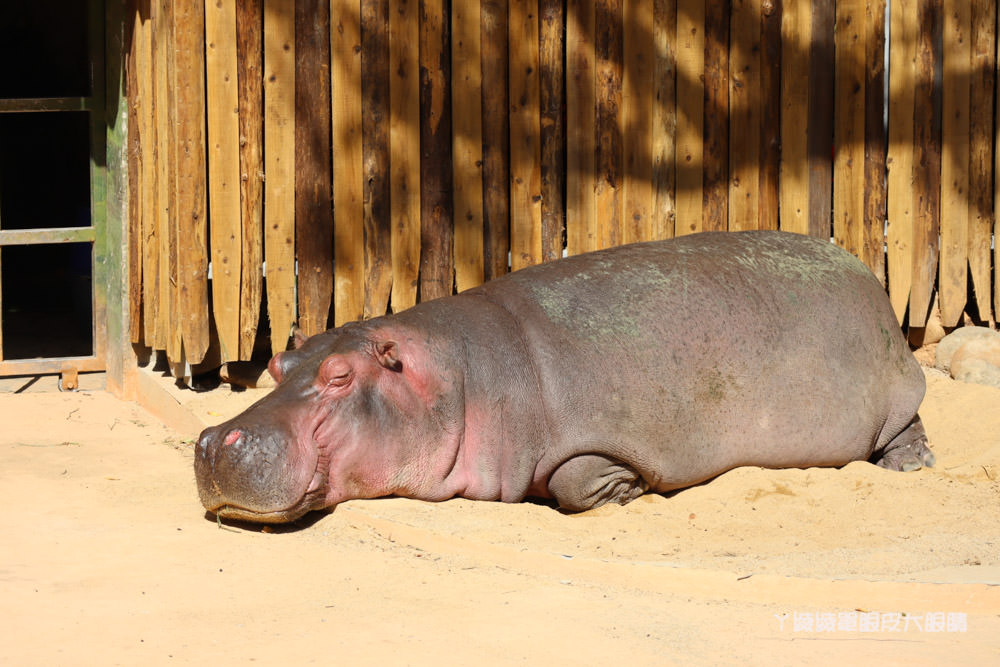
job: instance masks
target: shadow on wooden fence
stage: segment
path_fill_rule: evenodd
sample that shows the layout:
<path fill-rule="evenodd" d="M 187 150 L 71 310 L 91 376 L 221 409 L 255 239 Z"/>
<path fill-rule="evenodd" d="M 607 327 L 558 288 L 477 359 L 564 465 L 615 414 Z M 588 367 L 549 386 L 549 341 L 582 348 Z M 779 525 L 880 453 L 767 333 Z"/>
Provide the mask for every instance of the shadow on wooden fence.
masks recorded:
<path fill-rule="evenodd" d="M 130 260 L 133 341 L 166 351 L 172 360 L 200 361 L 208 347 L 212 317 L 225 361 L 250 358 L 262 302 L 266 302 L 272 349 L 282 348 L 295 321 L 309 334 L 349 320 L 397 310 L 563 254 L 705 230 L 777 228 L 831 238 L 857 255 L 885 281 L 898 318 L 912 327 L 924 327 L 937 289 L 944 325 L 955 326 L 965 310 L 978 320 L 993 320 L 1000 292 L 991 240 L 994 228 L 996 0 L 891 0 L 822 0 L 352 0 L 133 0 L 129 76 L 133 251 Z"/>

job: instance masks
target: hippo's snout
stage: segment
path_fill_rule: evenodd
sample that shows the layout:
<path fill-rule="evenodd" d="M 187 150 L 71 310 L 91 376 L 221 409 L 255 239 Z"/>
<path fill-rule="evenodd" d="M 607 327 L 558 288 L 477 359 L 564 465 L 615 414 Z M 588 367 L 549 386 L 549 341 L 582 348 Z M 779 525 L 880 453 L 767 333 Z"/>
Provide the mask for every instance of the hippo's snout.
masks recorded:
<path fill-rule="evenodd" d="M 317 506 L 317 499 L 322 497 L 322 477 L 317 470 L 317 456 L 296 446 L 295 440 L 272 425 L 259 428 L 228 423 L 203 430 L 196 446 L 195 457 L 195 473 L 201 501 L 207 510 L 222 517 L 260 522 L 287 522 L 295 519 Z"/>

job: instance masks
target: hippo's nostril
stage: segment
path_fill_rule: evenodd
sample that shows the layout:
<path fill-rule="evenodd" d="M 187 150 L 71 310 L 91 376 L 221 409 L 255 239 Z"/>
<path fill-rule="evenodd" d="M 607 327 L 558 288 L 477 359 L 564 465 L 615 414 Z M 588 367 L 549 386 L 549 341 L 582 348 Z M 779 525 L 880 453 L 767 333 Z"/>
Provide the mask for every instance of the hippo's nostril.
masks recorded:
<path fill-rule="evenodd" d="M 234 429 L 227 434 L 223 442 L 224 445 L 229 446 L 235 444 L 241 440 L 243 436 L 242 431 L 238 429 Z"/>

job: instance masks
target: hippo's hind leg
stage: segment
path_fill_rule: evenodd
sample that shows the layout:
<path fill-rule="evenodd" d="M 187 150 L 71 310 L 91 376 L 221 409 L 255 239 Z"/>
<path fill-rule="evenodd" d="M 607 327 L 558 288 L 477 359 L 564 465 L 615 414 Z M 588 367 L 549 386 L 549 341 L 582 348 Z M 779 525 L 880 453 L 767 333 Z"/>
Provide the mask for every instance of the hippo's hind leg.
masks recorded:
<path fill-rule="evenodd" d="M 582 511 L 595 508 L 610 502 L 614 502 L 623 505 L 633 500 L 648 490 L 649 486 L 636 470 L 616 459 L 599 454 L 582 454 L 569 459 L 560 465 L 552 474 L 548 483 L 548 490 L 562 509 L 573 511 Z"/>
<path fill-rule="evenodd" d="M 930 467 L 935 464 L 935 456 L 928 446 L 928 440 L 920 417 L 916 415 L 907 427 L 881 449 L 875 452 L 870 461 L 881 467 L 891 470 L 906 472 L 919 469 L 925 466 Z"/>

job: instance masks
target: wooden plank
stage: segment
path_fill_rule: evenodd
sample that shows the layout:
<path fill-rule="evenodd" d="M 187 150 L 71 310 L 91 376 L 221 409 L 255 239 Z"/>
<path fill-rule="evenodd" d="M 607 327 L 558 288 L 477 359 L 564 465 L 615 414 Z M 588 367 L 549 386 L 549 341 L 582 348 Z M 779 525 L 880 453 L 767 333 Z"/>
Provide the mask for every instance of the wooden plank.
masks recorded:
<path fill-rule="evenodd" d="M 223 362 L 239 360 L 240 293 L 242 264 L 242 232 L 240 200 L 239 138 L 239 98 L 236 35 L 236 0 L 205 3 L 206 60 L 205 64 L 208 136 L 208 171 L 210 233 L 212 264 L 212 305 Z"/>
<path fill-rule="evenodd" d="M 365 313 L 365 171 L 362 117 L 362 41 L 361 4 L 356 0 L 330 0 L 331 29 L 330 34 L 331 74 L 333 89 L 331 118 L 333 125 L 333 204 L 334 300 L 333 317 L 335 326 L 361 319 Z"/>
<path fill-rule="evenodd" d="M 137 345 L 142 342 L 141 314 L 142 304 L 142 203 L 143 195 L 141 178 L 143 157 L 142 144 L 144 130 L 142 122 L 143 108 L 149 104 L 141 95 L 140 76 L 148 74 L 148 62 L 142 75 L 139 74 L 143 19 L 138 0 L 129 0 L 125 5 L 125 16 L 130 25 L 125 25 L 125 31 L 130 37 L 126 45 L 125 62 L 125 98 L 128 116 L 127 123 L 128 128 L 126 161 L 127 179 L 129 190 L 127 218 L 134 231 L 127 235 L 127 247 L 126 268 L 128 278 L 127 285 L 128 320 L 131 324 L 130 342 Z M 2 339 L 0 339 L 0 355 L 2 355 Z"/>
<path fill-rule="evenodd" d="M 835 242 L 856 256 L 862 256 L 861 230 L 864 223 L 864 131 L 865 109 L 865 0 L 838 0 L 836 9 L 835 48 L 836 58 L 834 78 L 835 84 L 833 206 L 833 232 Z"/>
<path fill-rule="evenodd" d="M 239 95 L 239 124 L 240 146 L 239 152 L 242 254 L 241 269 L 239 355 L 240 360 L 250 360 L 255 346 L 263 289 L 263 114 L 263 0 L 241 0 L 237 5 L 237 72 Z"/>
<path fill-rule="evenodd" d="M 159 19 L 160 26 L 156 39 L 161 48 L 157 68 L 162 68 L 162 79 L 157 81 L 158 105 L 157 113 L 158 141 L 162 139 L 158 159 L 162 167 L 157 216 L 159 251 L 161 258 L 161 275 L 159 281 L 161 304 L 159 308 L 157 330 L 162 334 L 162 346 L 170 359 L 180 358 L 182 352 L 177 289 L 177 239 L 176 226 L 173 219 L 176 201 L 176 98 L 174 24 L 172 4 L 166 0 L 160 0 Z"/>
<path fill-rule="evenodd" d="M 782 75 L 781 98 L 781 154 L 779 191 L 780 213 L 779 227 L 783 230 L 803 234 L 809 234 L 809 195 L 808 114 L 811 28 L 812 24 L 809 4 L 804 2 L 784 3 L 781 20 L 781 61 Z"/>
<path fill-rule="evenodd" d="M 366 319 L 387 314 L 392 283 L 391 243 L 392 231 L 391 210 L 389 128 L 390 65 L 389 50 L 389 0 L 370 0 L 361 3 L 361 73 L 358 81 L 352 73 L 350 87 L 361 90 L 361 124 L 363 160 L 363 233 L 364 255 L 363 272 L 344 282 L 343 287 L 358 290 L 357 279 L 363 280 L 364 298 L 363 315 Z M 351 234 L 358 234 L 354 223 L 349 219 L 340 221 L 350 226 Z M 359 240 L 344 230 L 351 240 L 345 241 L 351 247 Z M 351 110 L 350 116 L 356 129 L 356 110 Z"/>
<path fill-rule="evenodd" d="M 993 209 L 993 111 L 988 104 L 979 104 L 978 100 L 992 100 L 994 96 L 996 53 L 997 0 L 973 0 L 971 4 L 972 47 L 970 106 L 970 218 L 968 258 L 970 275 L 978 317 L 984 321 L 997 319 L 990 281 L 991 270 L 990 246 L 995 217 Z"/>
<path fill-rule="evenodd" d="M 596 170 L 596 135 L 594 129 L 596 124 L 595 79 L 596 73 L 595 50 L 595 0 L 567 0 L 567 15 L 574 19 L 567 22 L 567 174 L 567 250 L 570 255 L 596 250 L 598 246 L 597 211 L 594 195 L 594 181 Z"/>
<path fill-rule="evenodd" d="M 206 140 L 205 131 L 205 52 L 204 7 L 202 0 L 175 0 L 176 85 L 174 91 L 176 100 L 177 150 L 176 172 L 177 196 L 174 216 L 177 226 L 177 240 L 179 307 L 184 359 L 191 364 L 200 363 L 209 346 Z"/>
<path fill-rule="evenodd" d="M 295 15 L 295 125 L 294 129 L 295 157 L 295 233 L 297 265 L 298 326 L 306 336 L 311 336 L 326 330 L 334 283 L 333 219 L 331 185 L 331 74 L 330 0 L 296 0 L 294 9 Z M 357 34 L 359 22 L 357 16 L 337 18 L 342 22 L 351 21 Z M 356 137 L 358 148 L 354 153 L 359 171 L 361 164 L 360 137 Z M 360 39 L 354 46 L 360 47 Z"/>
<path fill-rule="evenodd" d="M 834 3 L 830 0 L 816 0 L 811 16 L 811 35 L 809 63 L 809 84 L 807 128 L 807 151 L 809 166 L 809 234 L 825 239 L 830 238 L 831 230 L 833 176 L 832 171 L 834 92 L 834 78 L 831 74 L 835 66 L 834 26 Z"/>
<path fill-rule="evenodd" d="M 143 0 L 140 5 L 143 18 L 140 31 L 136 37 L 139 42 L 137 54 L 137 67 L 140 73 L 139 82 L 141 104 L 140 111 L 142 150 L 141 174 L 138 186 L 142 189 L 141 200 L 141 225 L 137 231 L 141 232 L 142 271 L 142 296 L 141 339 L 144 345 L 153 346 L 158 306 L 159 258 L 157 232 L 157 176 L 158 172 L 155 83 L 158 77 L 153 58 L 154 14 L 157 10 L 157 1 Z M 138 330 L 139 321 L 133 321 L 132 326 Z"/>
<path fill-rule="evenodd" d="M 483 180 L 484 202 L 484 276 L 488 281 L 507 272 L 510 246 L 509 225 L 510 202 L 509 197 L 509 128 L 507 117 L 509 106 L 508 35 L 508 0 L 481 0 L 482 18 L 481 32 L 483 85 Z"/>
<path fill-rule="evenodd" d="M 444 0 L 421 0 L 420 11 L 420 237 L 420 299 L 424 301 L 453 294 L 453 212 L 450 61 L 449 55 L 450 23 Z"/>
<path fill-rule="evenodd" d="M 597 148 L 595 189 L 598 232 L 598 244 L 601 249 L 622 244 L 623 212 L 622 186 L 623 168 L 622 137 L 623 130 L 621 113 L 622 99 L 622 0 L 597 0 L 595 4 L 596 30 L 595 52 L 596 60 L 596 108 Z"/>
<path fill-rule="evenodd" d="M 454 131 L 453 138 L 454 230 L 454 260 L 456 289 L 461 292 L 482 283 L 484 278 L 483 251 L 483 172 L 481 13 L 479 0 L 452 2 L 452 60 L 453 66 L 452 95 Z"/>
<path fill-rule="evenodd" d="M 540 95 L 538 78 L 539 50 L 538 0 L 509 0 L 510 44 L 509 48 L 510 128 L 511 268 L 514 270 L 539 263 L 541 259 Z"/>
<path fill-rule="evenodd" d="M 704 137 L 703 228 L 707 230 L 728 230 L 729 129 L 729 50 L 730 0 L 722 0 L 705 4 L 705 63 L 704 72 L 705 84 Z"/>
<path fill-rule="evenodd" d="M 565 170 L 565 137 L 564 104 L 565 79 L 564 6 L 563 0 L 540 0 L 541 17 L 539 54 L 540 62 L 540 98 L 541 116 L 540 120 L 541 162 L 541 261 L 549 261 L 562 256 L 565 221 L 565 200 L 563 187 Z"/>
<path fill-rule="evenodd" d="M 264 0 L 264 159 L 265 169 L 264 192 L 265 275 L 272 355 L 285 349 L 296 317 L 295 282 L 295 154 L 295 23 L 294 0 Z"/>
<path fill-rule="evenodd" d="M 623 25 L 628 32 L 627 39 L 623 37 L 624 60 L 622 101 L 624 178 L 622 187 L 624 205 L 622 242 L 628 243 L 654 239 L 653 218 L 654 194 L 653 167 L 653 148 L 655 140 L 653 121 L 656 58 L 654 49 L 655 31 L 655 3 L 644 0 L 623 0 Z"/>
<path fill-rule="evenodd" d="M 391 306 L 395 313 L 416 304 L 420 255 L 420 195 L 419 94 L 419 41 L 418 0 L 400 0 L 390 10 L 390 117 L 392 253 L 393 278 Z"/>
<path fill-rule="evenodd" d="M 885 0 L 869 0 L 865 5 L 866 46 L 864 157 L 864 215 L 861 233 L 861 259 L 885 285 L 885 225 L 887 210 L 887 186 L 886 175 L 887 139 L 884 121 L 885 113 L 884 91 L 885 87 Z"/>
<path fill-rule="evenodd" d="M 961 318 L 967 295 L 967 280 L 969 209 L 970 112 L 971 14 L 968 0 L 944 0 L 943 61 L 942 104 L 941 205 L 941 247 L 939 271 L 939 300 L 943 325 L 948 327 L 956 326 Z"/>
<path fill-rule="evenodd" d="M 677 103 L 676 89 L 677 75 L 677 33 L 677 0 L 654 0 L 654 81 L 653 96 L 654 100 L 651 147 L 652 152 L 654 197 L 651 227 L 652 239 L 671 238 L 674 234 L 676 211 L 676 149 Z"/>
<path fill-rule="evenodd" d="M 677 0 L 677 144 L 676 189 L 677 215 L 675 231 L 677 235 L 702 231 L 704 227 L 704 175 L 703 171 L 704 153 L 703 133 L 704 127 L 705 13 L 705 6 L 702 0 Z"/>
<path fill-rule="evenodd" d="M 993 193 L 993 240 L 993 265 L 994 269 L 993 302 L 994 306 L 993 319 L 994 324 L 1000 320 L 1000 242 L 996 242 L 1000 237 L 1000 178 L 995 178 Z M 1000 173 L 1000 150 L 994 150 L 993 170 L 995 175 Z M 1000 128 L 1000 104 L 995 104 L 994 128 Z M 993 24 L 1000 34 L 1000 9 L 997 9 L 997 21 Z M 997 46 L 996 61 L 1000 64 L 1000 37 L 997 37 Z M 997 78 L 997 85 L 1000 86 L 1000 78 Z"/>
<path fill-rule="evenodd" d="M 758 208 L 758 227 L 764 229 L 779 229 L 779 184 L 781 149 L 781 125 L 774 120 L 781 118 L 781 79 L 782 3 L 763 2 L 761 17 L 761 55 L 760 94 L 762 119 Z"/>
<path fill-rule="evenodd" d="M 362 69 L 363 65 L 361 4 L 356 0 L 330 0 L 329 9 L 331 22 L 330 41 L 332 92 L 332 148 L 333 180 L 334 326 L 361 319 L 365 314 L 365 176 L 366 166 L 363 143 L 363 122 Z M 388 295 L 386 289 L 385 300 L 380 314 L 384 314 Z M 382 245 L 388 247 L 388 236 Z"/>
<path fill-rule="evenodd" d="M 913 281 L 911 287 L 909 318 L 910 327 L 924 327 L 931 305 L 937 265 L 940 218 L 941 171 L 941 133 L 940 90 L 934 85 L 936 65 L 940 56 L 937 46 L 941 38 L 941 0 L 923 0 L 918 5 L 915 64 L 914 115 L 914 173 L 913 194 L 914 198 Z"/>
<path fill-rule="evenodd" d="M 170 97 L 167 93 L 172 85 L 169 69 L 171 46 L 171 33 L 169 11 L 170 3 L 165 0 L 153 0 L 151 7 L 152 24 L 151 47 L 151 64 L 154 81 L 153 92 L 155 140 L 155 190 L 150 229 L 144 231 L 147 245 L 144 263 L 146 274 L 144 301 L 147 307 L 145 318 L 146 327 L 145 340 L 155 349 L 164 350 L 167 346 L 169 315 L 169 272 L 167 228 L 167 208 L 170 190 L 169 181 L 172 171 L 169 161 L 169 121 Z"/>
<path fill-rule="evenodd" d="M 760 0 L 732 0 L 730 57 L 729 62 L 729 120 L 730 126 L 728 203 L 729 229 L 734 231 L 758 229 L 760 170 L 761 126 L 761 23 L 763 12 Z"/>
<path fill-rule="evenodd" d="M 888 235 L 887 258 L 889 297 L 899 323 L 904 321 L 913 275 L 914 213 L 914 114 L 915 62 L 917 35 L 917 0 L 894 0 L 890 16 L 889 122 L 888 172 Z"/>
<path fill-rule="evenodd" d="M 140 0 L 138 10 L 138 20 L 133 38 L 136 46 L 134 66 L 137 74 L 139 109 L 138 125 L 140 145 L 140 172 L 137 180 L 133 181 L 132 192 L 138 192 L 140 205 L 138 219 L 133 219 L 131 236 L 139 236 L 141 284 L 132 284 L 131 289 L 139 295 L 142 311 L 139 316 L 131 315 L 132 343 L 151 344 L 153 327 L 155 323 L 155 305 L 148 303 L 149 298 L 155 300 L 155 290 L 159 256 L 155 251 L 156 230 L 155 223 L 156 183 L 156 131 L 154 123 L 154 102 L 153 95 L 155 74 L 152 68 L 152 3 L 148 0 Z"/>

